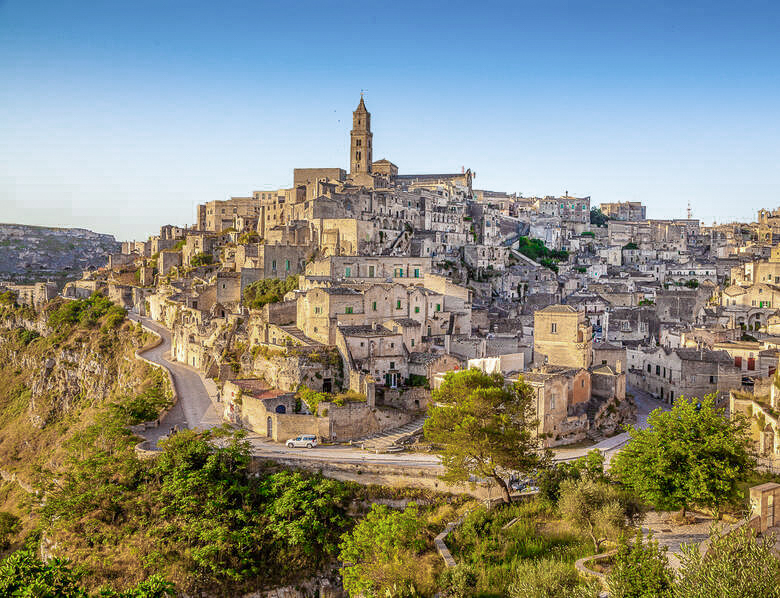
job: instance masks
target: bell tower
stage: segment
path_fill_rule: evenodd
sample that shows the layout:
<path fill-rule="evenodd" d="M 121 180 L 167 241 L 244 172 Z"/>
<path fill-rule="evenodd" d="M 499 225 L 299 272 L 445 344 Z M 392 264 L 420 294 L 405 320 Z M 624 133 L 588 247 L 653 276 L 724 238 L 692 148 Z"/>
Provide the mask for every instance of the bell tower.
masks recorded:
<path fill-rule="evenodd" d="M 370 121 L 371 115 L 367 110 L 364 101 L 362 91 L 360 102 L 357 108 L 353 113 L 353 127 L 351 131 L 350 164 L 350 174 L 357 174 L 361 173 L 370 174 L 372 161 L 372 134 L 370 126 Z"/>

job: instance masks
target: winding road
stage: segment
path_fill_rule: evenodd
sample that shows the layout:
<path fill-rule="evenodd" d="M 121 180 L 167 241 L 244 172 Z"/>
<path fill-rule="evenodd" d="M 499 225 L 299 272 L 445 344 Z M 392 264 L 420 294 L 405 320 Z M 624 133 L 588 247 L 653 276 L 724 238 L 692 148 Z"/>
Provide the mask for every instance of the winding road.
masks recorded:
<path fill-rule="evenodd" d="M 169 330 L 152 319 L 129 313 L 130 319 L 141 323 L 162 338 L 161 344 L 143 353 L 143 357 L 166 368 L 171 372 L 179 398 L 178 402 L 163 419 L 159 427 L 146 430 L 143 435 L 153 447 L 161 437 L 167 435 L 172 427 L 195 429 L 207 429 L 221 424 L 220 406 L 218 402 L 216 386 L 195 369 L 179 362 L 169 360 L 168 356 L 171 349 L 171 338 Z M 254 455 L 272 458 L 299 458 L 355 464 L 374 462 L 386 465 L 428 469 L 441 467 L 439 455 L 418 453 L 375 454 L 347 445 L 323 446 L 313 449 L 291 449 L 282 444 L 266 441 L 263 437 L 249 433 L 249 440 L 252 445 Z M 564 461 L 578 458 L 595 448 L 603 450 L 608 460 L 628 441 L 628 433 L 621 433 L 591 446 L 572 448 L 561 447 L 554 450 L 556 460 Z M 657 407 L 669 408 L 638 389 L 629 388 L 637 404 L 637 423 L 639 427 L 646 427 L 648 414 Z"/>
<path fill-rule="evenodd" d="M 167 329 L 153 320 L 133 314 L 128 314 L 131 320 L 138 322 L 161 337 L 162 341 L 159 345 L 142 353 L 142 357 L 166 368 L 171 372 L 179 399 L 177 403 L 163 419 L 158 428 L 150 428 L 141 434 L 155 447 L 158 440 L 169 433 L 172 427 L 192 429 L 207 429 L 221 424 L 221 419 L 214 402 L 207 389 L 205 380 L 197 370 L 175 361 L 169 361 L 166 357 L 171 351 L 171 336 Z"/>

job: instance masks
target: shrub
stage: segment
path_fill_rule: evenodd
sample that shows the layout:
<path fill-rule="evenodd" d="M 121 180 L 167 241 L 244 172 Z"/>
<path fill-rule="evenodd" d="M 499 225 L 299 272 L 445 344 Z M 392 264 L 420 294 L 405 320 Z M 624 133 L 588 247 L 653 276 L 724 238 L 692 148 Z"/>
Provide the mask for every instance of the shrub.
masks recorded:
<path fill-rule="evenodd" d="M 577 572 L 572 565 L 548 559 L 541 559 L 536 561 L 531 561 L 516 569 L 517 580 L 509 588 L 509 598 L 558 598 L 562 597 L 573 598 L 596 598 L 599 593 L 599 585 L 594 582 L 582 582 Z"/>
<path fill-rule="evenodd" d="M 665 550 L 661 550 L 652 538 L 644 542 L 641 530 L 639 529 L 633 542 L 625 538 L 621 538 L 614 560 L 614 564 L 607 578 L 610 596 L 614 598 L 672 598 L 671 590 L 673 586 L 674 577 L 668 566 Z"/>
<path fill-rule="evenodd" d="M 19 518 L 11 513 L 0 511 L 0 549 L 4 550 L 9 547 L 11 537 L 15 534 L 19 526 Z"/>
<path fill-rule="evenodd" d="M 251 309 L 259 309 L 268 304 L 282 301 L 285 294 L 298 288 L 298 276 L 289 276 L 283 280 L 279 278 L 259 280 L 248 285 L 244 290 L 244 299 L 245 305 Z"/>
<path fill-rule="evenodd" d="M 446 568 L 442 573 L 439 579 L 439 584 L 443 598 L 472 598 L 475 594 L 475 588 L 477 579 L 472 567 L 462 563 L 450 568 Z"/>
<path fill-rule="evenodd" d="M 606 539 L 616 539 L 627 526 L 638 521 L 642 513 L 642 508 L 638 500 L 627 492 L 604 482 L 583 479 L 578 481 L 568 480 L 561 484 L 559 506 L 562 516 L 574 527 L 589 537 L 593 543 L 594 549 L 597 553 Z"/>
<path fill-rule="evenodd" d="M 684 546 L 674 598 L 780 598 L 780 563 L 773 551 L 775 539 L 772 535 L 757 539 L 755 532 L 746 525 L 726 535 L 716 529 L 711 530 L 711 543 L 706 555 L 700 553 L 698 545 Z"/>
<path fill-rule="evenodd" d="M 405 596 L 419 589 L 417 559 L 426 546 L 426 531 L 416 505 L 411 502 L 404 511 L 393 511 L 386 506 L 374 504 L 364 519 L 350 533 L 343 535 L 339 558 L 345 565 L 341 568 L 344 588 L 350 595 L 377 596 Z"/>

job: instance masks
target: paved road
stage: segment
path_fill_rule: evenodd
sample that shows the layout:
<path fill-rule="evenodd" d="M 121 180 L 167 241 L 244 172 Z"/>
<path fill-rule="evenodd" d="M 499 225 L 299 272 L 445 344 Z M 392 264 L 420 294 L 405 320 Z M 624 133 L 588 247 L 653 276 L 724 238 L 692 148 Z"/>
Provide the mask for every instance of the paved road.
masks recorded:
<path fill-rule="evenodd" d="M 171 340 L 170 333 L 165 327 L 150 319 L 129 313 L 129 319 L 140 322 L 145 326 L 160 335 L 163 343 L 141 354 L 147 359 L 165 367 L 171 372 L 179 398 L 178 402 L 165 417 L 158 428 L 150 428 L 142 434 L 154 447 L 161 436 L 168 434 L 171 427 L 208 429 L 221 423 L 221 419 L 207 389 L 203 378 L 197 370 L 166 358 L 171 349 Z"/>
<path fill-rule="evenodd" d="M 564 447 L 555 450 L 556 460 L 569 460 L 578 458 L 585 455 L 589 450 L 598 449 L 604 452 L 608 464 L 611 459 L 629 439 L 629 435 L 626 431 L 591 446 L 580 448 L 568 449 Z M 633 394 L 637 409 L 637 420 L 635 425 L 640 428 L 648 428 L 648 415 L 655 409 L 659 407 L 664 410 L 669 410 L 670 406 L 642 391 L 632 387 L 627 387 L 627 393 Z"/>

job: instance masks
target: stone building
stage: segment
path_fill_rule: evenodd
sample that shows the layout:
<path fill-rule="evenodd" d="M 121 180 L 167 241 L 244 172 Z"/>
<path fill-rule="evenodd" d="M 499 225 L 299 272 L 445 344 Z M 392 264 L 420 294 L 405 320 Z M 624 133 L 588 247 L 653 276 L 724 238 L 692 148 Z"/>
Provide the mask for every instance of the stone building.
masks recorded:
<path fill-rule="evenodd" d="M 600 204 L 600 209 L 602 213 L 610 219 L 624 221 L 642 221 L 646 219 L 646 207 L 640 202 L 625 201 L 627 202 L 604 203 Z"/>
<path fill-rule="evenodd" d="M 545 364 L 572 367 L 589 368 L 592 362 L 592 329 L 587 320 L 584 312 L 580 312 L 567 305 L 551 305 L 534 313 L 534 362 L 540 365 Z"/>
<path fill-rule="evenodd" d="M 668 350 L 663 347 L 627 349 L 628 367 L 628 383 L 670 404 L 680 396 L 700 398 L 709 394 L 721 395 L 742 387 L 742 373 L 741 368 L 736 367 L 730 355 L 725 351 L 714 351 L 705 349 L 685 348 Z"/>

